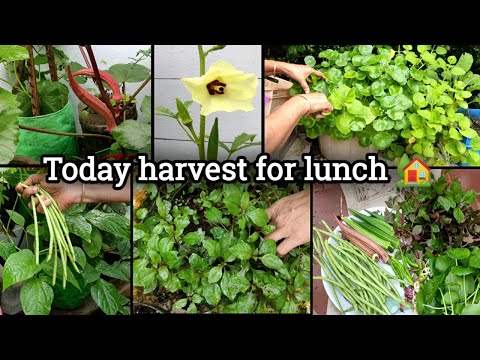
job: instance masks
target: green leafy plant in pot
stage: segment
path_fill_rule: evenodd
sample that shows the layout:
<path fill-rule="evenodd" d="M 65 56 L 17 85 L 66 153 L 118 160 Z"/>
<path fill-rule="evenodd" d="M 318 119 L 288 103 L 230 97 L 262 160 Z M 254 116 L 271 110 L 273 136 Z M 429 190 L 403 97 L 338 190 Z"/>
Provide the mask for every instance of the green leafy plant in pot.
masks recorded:
<path fill-rule="evenodd" d="M 460 162 L 475 165 L 480 164 L 480 156 L 477 152 L 480 148 L 480 137 L 471 127 L 471 122 L 466 116 L 456 111 L 460 108 L 467 109 L 472 96 L 472 91 L 480 90 L 480 76 L 470 71 L 473 61 L 472 55 L 465 53 L 458 59 L 454 56 L 449 56 L 446 48 L 442 46 L 420 45 L 416 46 L 406 45 L 394 47 L 380 45 L 360 45 L 348 47 L 345 51 L 325 50 L 318 54 L 319 62 L 311 55 L 305 57 L 305 63 L 324 72 L 328 80 L 324 82 L 312 77 L 311 82 L 311 90 L 326 93 L 334 108 L 332 114 L 320 121 L 306 117 L 301 120 L 299 124 L 305 126 L 307 137 L 314 138 L 325 134 L 337 140 L 345 140 L 357 138 L 360 145 L 365 147 L 372 145 L 388 159 L 397 162 L 405 152 L 412 157 L 421 157 L 431 165 L 447 165 Z M 470 150 L 461 141 L 464 137 L 472 140 Z M 292 89 L 292 95 L 302 90 L 296 84 Z"/>
<path fill-rule="evenodd" d="M 68 157 L 76 156 L 78 152 L 76 138 L 71 136 L 75 131 L 73 112 L 68 99 L 69 88 L 59 81 L 63 73 L 64 65 L 68 61 L 68 57 L 61 51 L 50 45 L 0 45 L 0 60 L 8 71 L 7 79 L 0 79 L 3 83 L 9 85 L 5 88 L 0 88 L 0 100 L 2 107 L 0 114 L 1 125 L 0 142 L 4 150 L 0 156 L 0 163 L 10 163 L 16 154 L 38 160 L 42 154 L 63 154 Z M 48 63 L 48 70 L 43 69 Z"/>

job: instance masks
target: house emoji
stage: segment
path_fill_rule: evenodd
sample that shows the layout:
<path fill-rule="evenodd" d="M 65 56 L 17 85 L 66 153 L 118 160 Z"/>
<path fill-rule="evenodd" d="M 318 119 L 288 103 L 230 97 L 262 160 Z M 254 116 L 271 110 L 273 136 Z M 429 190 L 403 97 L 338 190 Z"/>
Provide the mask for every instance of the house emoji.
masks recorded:
<path fill-rule="evenodd" d="M 411 184 L 419 184 L 423 182 L 430 182 L 430 169 L 422 160 L 415 156 L 403 169 L 404 175 L 404 185 Z"/>

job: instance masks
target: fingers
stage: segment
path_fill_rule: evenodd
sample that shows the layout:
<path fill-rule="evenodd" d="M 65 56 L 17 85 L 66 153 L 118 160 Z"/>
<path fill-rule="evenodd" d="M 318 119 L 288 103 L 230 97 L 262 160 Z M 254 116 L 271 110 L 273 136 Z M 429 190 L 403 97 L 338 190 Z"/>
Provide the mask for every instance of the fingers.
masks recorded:
<path fill-rule="evenodd" d="M 36 186 L 29 186 L 29 187 L 23 190 L 22 195 L 25 200 L 29 200 L 31 196 L 32 196 L 38 193 L 38 187 Z"/>
<path fill-rule="evenodd" d="M 305 244 L 309 242 L 309 238 L 303 239 L 296 238 L 292 237 L 288 237 L 290 238 L 287 238 L 281 243 L 277 246 L 277 252 L 280 256 L 284 256 L 285 255 L 293 249 L 301 245 Z"/>
<path fill-rule="evenodd" d="M 29 176 L 25 182 L 25 184 L 30 186 L 35 184 L 39 184 L 44 181 L 45 175 L 46 174 L 34 174 L 30 176 Z"/>
<path fill-rule="evenodd" d="M 303 89 L 304 91 L 304 93 L 308 94 L 310 91 L 309 87 L 305 79 L 301 78 L 300 80 L 299 78 L 299 83 Z"/>
<path fill-rule="evenodd" d="M 317 70 L 313 69 L 313 73 L 316 75 L 321 77 L 322 79 L 327 80 L 327 77 L 321 72 Z"/>
<path fill-rule="evenodd" d="M 283 228 L 277 228 L 276 230 L 269 235 L 264 238 L 267 239 L 271 239 L 277 242 L 283 239 L 286 235 Z"/>

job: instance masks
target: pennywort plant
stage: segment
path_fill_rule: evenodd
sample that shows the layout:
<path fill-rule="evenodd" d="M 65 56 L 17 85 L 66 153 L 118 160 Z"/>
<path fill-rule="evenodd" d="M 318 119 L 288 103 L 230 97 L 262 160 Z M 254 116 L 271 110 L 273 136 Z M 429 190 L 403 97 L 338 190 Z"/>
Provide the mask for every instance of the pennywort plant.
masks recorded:
<path fill-rule="evenodd" d="M 192 101 L 182 101 L 176 97 L 176 110 L 171 110 L 161 106 L 156 107 L 157 114 L 175 119 L 191 141 L 197 145 L 200 160 L 217 160 L 219 147 L 223 148 L 228 154 L 228 158 L 238 151 L 251 146 L 259 146 L 260 142 L 254 142 L 255 134 L 242 133 L 236 137 L 230 147 L 220 140 L 218 117 L 216 117 L 209 134 L 206 134 L 206 116 L 219 111 L 233 112 L 238 110 L 247 111 L 253 110 L 253 99 L 256 93 L 258 82 L 256 74 L 246 74 L 238 70 L 227 61 L 221 60 L 213 63 L 207 71 L 205 62 L 208 55 L 213 52 L 223 49 L 226 45 L 216 45 L 205 51 L 202 45 L 198 45 L 200 77 L 180 79 L 192 96 Z M 195 101 L 201 105 L 198 131 L 195 129 L 189 107 Z M 208 144 L 205 150 L 205 142 L 208 137 Z"/>
<path fill-rule="evenodd" d="M 164 311 L 231 313 L 304 313 L 309 311 L 310 301 L 310 267 L 309 244 L 293 250 L 283 258 L 277 257 L 275 241 L 267 238 L 276 228 L 269 224 L 269 219 L 265 210 L 280 198 L 297 191 L 296 186 L 290 184 L 286 189 L 270 184 L 219 184 L 200 182 L 148 187 L 148 198 L 138 205 L 133 232 L 134 244 L 134 285 L 141 288 L 144 294 L 155 294 L 159 291 L 166 291 L 175 296 L 176 302 L 169 308 L 166 304 Z"/>
<path fill-rule="evenodd" d="M 307 136 L 314 138 L 320 135 L 328 135 L 338 140 L 357 139 L 360 145 L 365 147 L 371 145 L 380 150 L 388 159 L 398 161 L 403 153 L 424 158 L 430 165 L 445 165 L 461 162 L 476 165 L 480 165 L 480 156 L 477 152 L 480 148 L 480 137 L 471 127 L 471 120 L 456 111 L 460 108 L 466 109 L 473 100 L 472 92 L 480 90 L 480 76 L 470 71 L 474 58 L 468 53 L 462 54 L 458 60 L 455 56 L 448 56 L 447 49 L 442 46 L 421 45 L 417 46 L 405 45 L 394 48 L 381 45 L 360 45 L 349 47 L 343 51 L 327 49 L 321 52 L 315 57 L 311 55 L 305 57 L 305 63 L 324 72 L 327 77 L 327 82 L 312 77 L 311 90 L 326 93 L 334 108 L 332 114 L 321 120 L 305 116 L 299 123 L 305 127 Z M 466 138 L 471 139 L 472 149 L 468 149 L 462 140 Z M 291 91 L 292 95 L 302 91 L 297 84 Z"/>

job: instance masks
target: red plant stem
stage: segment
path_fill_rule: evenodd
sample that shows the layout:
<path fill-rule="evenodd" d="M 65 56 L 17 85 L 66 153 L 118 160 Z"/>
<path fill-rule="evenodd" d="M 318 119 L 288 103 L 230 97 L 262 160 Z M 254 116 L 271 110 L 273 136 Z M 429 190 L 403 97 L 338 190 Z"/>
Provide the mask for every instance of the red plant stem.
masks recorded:
<path fill-rule="evenodd" d="M 79 45 L 80 51 L 85 62 L 87 66 L 87 68 L 91 68 L 92 67 L 88 58 L 86 54 L 85 53 L 84 49 L 82 45 Z"/>
<path fill-rule="evenodd" d="M 102 83 L 97 64 L 92 50 L 91 45 L 85 45 L 88 54 L 90 58 L 91 64 L 94 71 L 95 77 L 95 81 L 99 89 L 104 103 L 105 103 L 109 110 L 112 114 L 115 119 L 116 116 L 115 111 L 113 107 L 110 102 L 110 100 L 107 95 Z"/>
<path fill-rule="evenodd" d="M 51 130 L 49 130 L 37 128 L 21 125 L 19 125 L 19 128 L 25 130 L 31 131 L 56 135 L 68 136 L 83 137 L 94 137 L 107 139 L 112 141 L 112 142 L 116 140 L 112 137 L 106 135 L 96 134 L 74 133 L 70 133 Z"/>

